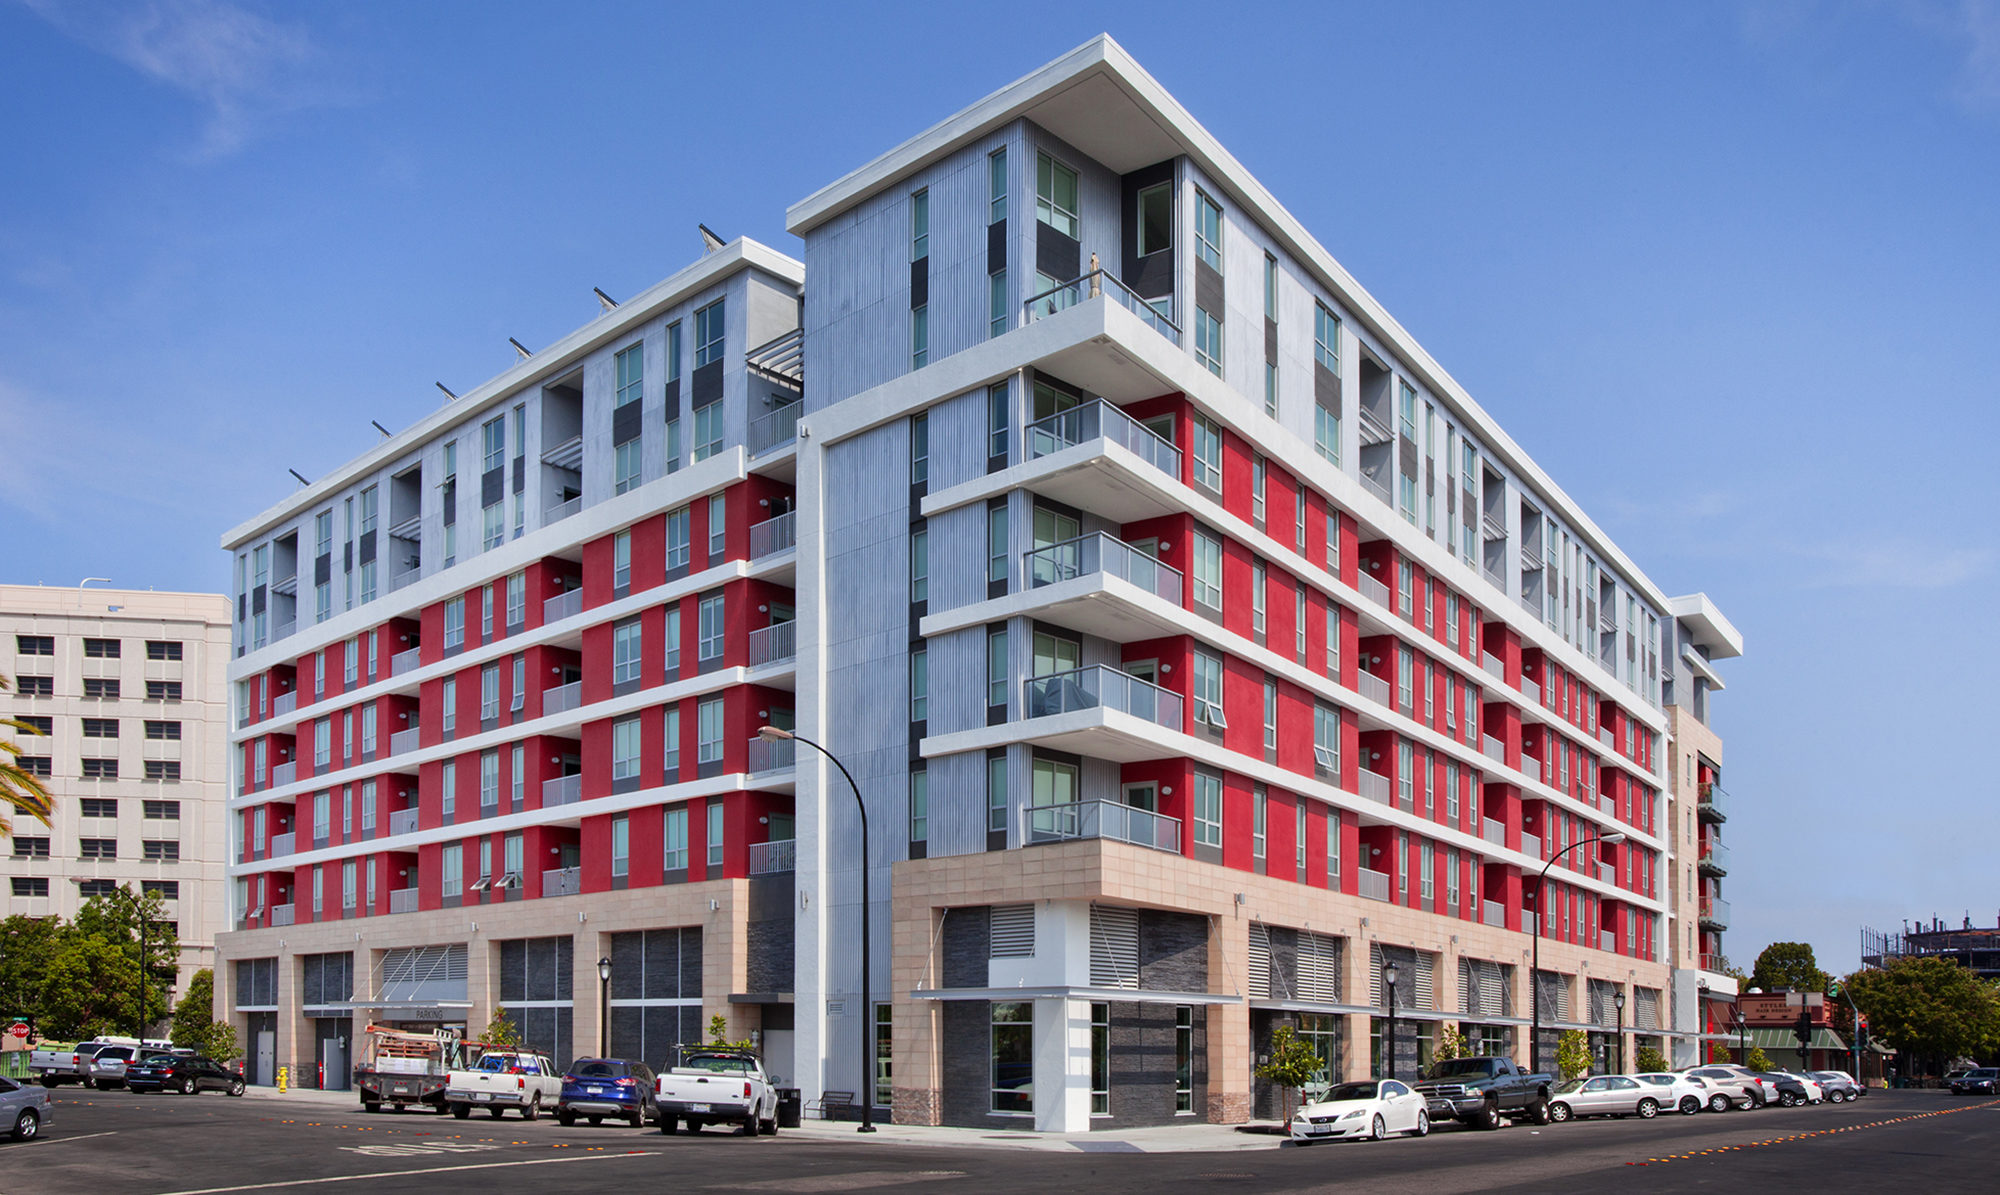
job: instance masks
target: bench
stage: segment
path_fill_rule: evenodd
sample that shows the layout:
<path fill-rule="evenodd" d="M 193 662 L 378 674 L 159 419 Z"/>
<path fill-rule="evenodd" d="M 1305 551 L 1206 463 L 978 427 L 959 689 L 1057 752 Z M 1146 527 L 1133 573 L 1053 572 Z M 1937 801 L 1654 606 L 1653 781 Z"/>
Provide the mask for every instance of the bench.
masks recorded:
<path fill-rule="evenodd" d="M 824 1091 L 822 1096 L 807 1105 L 806 1112 L 817 1112 L 820 1118 L 826 1120 L 839 1120 L 846 1119 L 854 1113 L 854 1093 L 850 1091 Z"/>

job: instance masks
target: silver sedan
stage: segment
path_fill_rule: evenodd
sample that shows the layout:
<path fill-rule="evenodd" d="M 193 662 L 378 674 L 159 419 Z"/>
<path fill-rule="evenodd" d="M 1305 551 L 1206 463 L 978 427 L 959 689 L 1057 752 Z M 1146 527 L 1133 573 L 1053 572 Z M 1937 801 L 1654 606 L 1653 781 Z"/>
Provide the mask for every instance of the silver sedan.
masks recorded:
<path fill-rule="evenodd" d="M 1589 1116 L 1621 1116 L 1634 1115 L 1651 1120 L 1663 1106 L 1675 1106 L 1671 1101 L 1664 1100 L 1660 1090 L 1630 1077 L 1621 1075 L 1606 1075 L 1568 1081 L 1557 1086 L 1551 1094 L 1549 1108 L 1550 1120 L 1558 1122 Z"/>
<path fill-rule="evenodd" d="M 51 1120 L 53 1105 L 47 1090 L 38 1086 L 29 1086 L 8 1078 L 0 1077 L 0 1131 L 10 1131 L 14 1139 L 23 1141 L 34 1139 Z"/>

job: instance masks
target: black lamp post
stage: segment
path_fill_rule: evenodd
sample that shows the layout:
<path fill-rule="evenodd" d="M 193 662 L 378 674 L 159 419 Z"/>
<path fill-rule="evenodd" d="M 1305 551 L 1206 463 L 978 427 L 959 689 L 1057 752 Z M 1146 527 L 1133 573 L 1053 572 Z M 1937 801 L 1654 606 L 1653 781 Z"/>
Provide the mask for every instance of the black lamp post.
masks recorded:
<path fill-rule="evenodd" d="M 1533 956 L 1530 979 L 1531 1015 L 1531 1039 L 1528 1053 L 1530 1071 L 1539 1073 L 1540 1029 L 1539 950 L 1546 894 L 1546 878 L 1549 870 L 1567 854 L 1583 846 L 1595 843 L 1617 844 L 1623 842 L 1626 836 L 1620 831 L 1600 836 L 1582 839 L 1561 850 L 1548 861 L 1538 875 L 1535 897 L 1535 915 L 1533 921 Z"/>
<path fill-rule="evenodd" d="M 1623 988 L 1621 987 L 1614 992 L 1613 1002 L 1616 1012 L 1616 1057 L 1617 1063 L 1614 1073 L 1625 1073 L 1625 1046 L 1623 1032 L 1623 1010 L 1626 1004 L 1626 998 Z"/>
<path fill-rule="evenodd" d="M 608 989 L 612 966 L 608 958 L 601 957 L 596 966 L 600 980 L 600 1057 L 609 1057 Z"/>
<path fill-rule="evenodd" d="M 861 1097 L 861 1123 L 857 1131 L 863 1133 L 875 1133 L 872 1111 L 875 1097 L 875 1022 L 869 985 L 870 945 L 870 916 L 868 827 L 865 803 L 851 774 L 837 757 L 821 745 L 787 730 L 767 725 L 759 728 L 758 736 L 766 742 L 794 741 L 811 747 L 833 763 L 846 780 L 854 796 L 860 818 L 861 844 L 860 864 L 861 882 L 861 1000 L 862 1004 L 864 1081 L 859 1093 Z"/>
<path fill-rule="evenodd" d="M 1385 1052 L 1387 1078 L 1394 1079 L 1396 1066 L 1395 1052 L 1396 1042 L 1396 988 L 1399 971 L 1395 962 L 1387 962 L 1383 969 L 1383 977 L 1386 988 L 1388 1008 L 1388 1019 Z"/>

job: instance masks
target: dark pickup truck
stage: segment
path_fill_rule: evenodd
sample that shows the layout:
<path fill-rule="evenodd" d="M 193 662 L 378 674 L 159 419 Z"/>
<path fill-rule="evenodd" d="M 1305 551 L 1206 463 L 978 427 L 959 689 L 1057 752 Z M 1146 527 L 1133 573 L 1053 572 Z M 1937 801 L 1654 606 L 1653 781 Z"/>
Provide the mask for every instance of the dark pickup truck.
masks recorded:
<path fill-rule="evenodd" d="M 1549 1121 L 1549 1093 L 1555 1081 L 1551 1075 L 1523 1073 L 1510 1059 L 1502 1057 L 1478 1057 L 1436 1062 L 1414 1089 L 1427 1099 L 1429 1117 L 1434 1123 L 1452 1119 L 1477 1128 L 1492 1129 L 1500 1127 L 1502 1118 L 1545 1124 Z"/>

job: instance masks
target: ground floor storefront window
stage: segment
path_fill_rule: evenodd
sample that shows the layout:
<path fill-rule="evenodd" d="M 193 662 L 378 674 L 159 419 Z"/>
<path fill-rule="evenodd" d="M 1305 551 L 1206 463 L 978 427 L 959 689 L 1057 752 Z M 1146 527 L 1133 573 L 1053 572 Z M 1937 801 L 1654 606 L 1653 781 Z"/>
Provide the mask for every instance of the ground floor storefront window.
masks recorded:
<path fill-rule="evenodd" d="M 1029 1002 L 995 1002 L 991 1007 L 991 1111 L 998 1113 L 1033 1113 L 1033 1004 Z"/>

